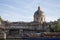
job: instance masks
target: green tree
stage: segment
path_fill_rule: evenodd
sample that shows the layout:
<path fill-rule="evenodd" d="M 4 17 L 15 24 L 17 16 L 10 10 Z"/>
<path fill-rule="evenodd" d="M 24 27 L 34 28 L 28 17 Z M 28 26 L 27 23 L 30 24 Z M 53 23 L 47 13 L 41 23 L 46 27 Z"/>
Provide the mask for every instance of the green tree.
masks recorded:
<path fill-rule="evenodd" d="M 51 22 L 49 25 L 50 32 L 54 32 L 53 24 Z"/>
<path fill-rule="evenodd" d="M 0 18 L 0 25 L 2 21 L 1 15 Z"/>
<path fill-rule="evenodd" d="M 57 22 L 56 27 L 56 31 L 60 32 L 60 22 Z"/>

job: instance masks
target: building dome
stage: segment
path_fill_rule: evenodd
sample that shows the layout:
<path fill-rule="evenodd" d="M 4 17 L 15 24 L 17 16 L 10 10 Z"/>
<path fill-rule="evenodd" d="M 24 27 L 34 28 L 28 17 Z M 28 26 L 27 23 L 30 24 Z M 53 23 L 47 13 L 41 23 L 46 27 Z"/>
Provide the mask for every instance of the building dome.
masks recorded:
<path fill-rule="evenodd" d="M 37 16 L 37 15 L 41 15 L 43 13 L 40 9 L 40 7 L 38 7 L 38 10 L 33 14 Z"/>
<path fill-rule="evenodd" d="M 38 22 L 42 24 L 45 22 L 45 16 L 43 12 L 44 11 L 41 11 L 39 6 L 38 5 L 38 9 L 34 14 L 34 22 Z"/>

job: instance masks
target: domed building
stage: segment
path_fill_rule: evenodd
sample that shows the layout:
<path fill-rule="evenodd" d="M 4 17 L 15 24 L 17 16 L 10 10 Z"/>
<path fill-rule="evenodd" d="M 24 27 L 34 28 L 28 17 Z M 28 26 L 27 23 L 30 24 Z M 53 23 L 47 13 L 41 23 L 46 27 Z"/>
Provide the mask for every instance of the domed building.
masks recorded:
<path fill-rule="evenodd" d="M 5 25 L 3 26 L 6 31 L 6 35 L 9 35 L 7 36 L 8 38 L 12 36 L 15 37 L 15 36 L 18 37 L 23 36 L 24 32 L 25 34 L 28 33 L 33 33 L 42 32 L 43 30 L 46 31 L 47 30 L 47 26 L 45 24 L 43 27 L 43 25 L 45 22 L 45 17 L 44 13 L 40 8 L 40 6 L 38 6 L 38 10 L 34 13 L 34 18 L 33 22 L 8 22 L 3 20 L 3 23 L 1 23 Z M 0 19 L 0 24 L 1 22 L 1 17 Z M 0 28 L 2 27 L 1 25 Z"/>
<path fill-rule="evenodd" d="M 34 13 L 34 22 L 38 22 L 42 24 L 45 22 L 45 16 L 43 12 L 42 10 L 41 12 L 40 6 L 38 6 L 38 10 Z"/>

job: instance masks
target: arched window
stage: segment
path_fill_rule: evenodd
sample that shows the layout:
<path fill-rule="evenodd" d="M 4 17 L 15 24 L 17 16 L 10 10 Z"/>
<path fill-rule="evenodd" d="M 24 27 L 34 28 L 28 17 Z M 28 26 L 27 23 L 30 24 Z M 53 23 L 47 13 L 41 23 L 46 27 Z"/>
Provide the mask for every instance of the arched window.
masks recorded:
<path fill-rule="evenodd" d="M 38 21 L 38 18 L 37 19 Z"/>
<path fill-rule="evenodd" d="M 43 19 L 44 18 L 41 18 L 41 22 Z"/>

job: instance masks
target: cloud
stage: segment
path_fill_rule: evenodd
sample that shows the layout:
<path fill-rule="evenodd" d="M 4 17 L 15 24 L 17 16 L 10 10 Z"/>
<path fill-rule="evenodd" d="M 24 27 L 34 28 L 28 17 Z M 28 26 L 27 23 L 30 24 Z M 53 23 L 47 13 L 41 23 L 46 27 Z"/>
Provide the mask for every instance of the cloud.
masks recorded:
<path fill-rule="evenodd" d="M 51 16 L 47 16 L 46 19 L 47 22 L 52 21 L 57 21 L 58 17 Z"/>
<path fill-rule="evenodd" d="M 34 12 L 37 10 L 37 6 L 40 5 L 41 6 L 43 11 L 44 11 L 47 16 L 46 17 L 46 21 L 53 21 L 57 19 L 59 17 L 60 17 L 59 13 L 60 13 L 59 9 L 60 11 L 60 3 L 58 1 L 56 4 L 56 1 L 48 0 L 44 1 L 40 0 L 7 0 L 9 1 L 5 0 L 7 1 L 2 1 L 0 4 L 0 15 L 3 16 L 4 19 L 8 19 L 10 21 L 32 21 L 33 19 Z"/>

